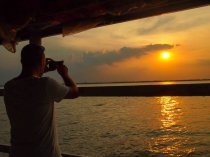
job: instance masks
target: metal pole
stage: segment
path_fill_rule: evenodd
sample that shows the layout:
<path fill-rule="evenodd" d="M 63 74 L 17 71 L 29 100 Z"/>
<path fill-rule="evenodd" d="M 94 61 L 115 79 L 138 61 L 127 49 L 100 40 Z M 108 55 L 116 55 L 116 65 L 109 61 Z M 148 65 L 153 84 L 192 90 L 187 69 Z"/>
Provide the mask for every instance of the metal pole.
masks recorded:
<path fill-rule="evenodd" d="M 31 44 L 41 45 L 42 43 L 41 39 L 42 39 L 40 35 L 38 34 L 40 33 L 32 33 L 30 37 L 29 42 Z"/>

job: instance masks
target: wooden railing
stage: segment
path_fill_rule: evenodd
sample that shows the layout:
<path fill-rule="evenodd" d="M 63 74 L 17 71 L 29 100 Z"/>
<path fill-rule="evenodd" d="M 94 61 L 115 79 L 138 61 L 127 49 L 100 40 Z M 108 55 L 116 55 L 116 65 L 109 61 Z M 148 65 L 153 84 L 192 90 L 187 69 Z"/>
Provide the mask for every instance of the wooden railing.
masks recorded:
<path fill-rule="evenodd" d="M 79 95 L 82 96 L 210 96 L 210 83 L 206 83 L 204 84 L 181 84 L 161 85 L 149 85 L 129 86 L 113 86 L 95 87 L 80 87 L 79 90 Z M 4 90 L 0 88 L 0 96 L 4 96 Z M 69 97 L 65 98 L 68 99 L 68 98 Z"/>

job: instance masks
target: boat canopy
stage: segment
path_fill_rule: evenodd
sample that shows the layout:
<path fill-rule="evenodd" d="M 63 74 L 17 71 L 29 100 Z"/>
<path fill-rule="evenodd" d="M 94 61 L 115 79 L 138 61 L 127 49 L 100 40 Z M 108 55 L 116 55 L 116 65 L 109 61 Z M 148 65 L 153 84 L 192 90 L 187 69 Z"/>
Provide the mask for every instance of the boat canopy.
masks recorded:
<path fill-rule="evenodd" d="M 210 4 L 210 0 L 0 0 L 0 44 L 3 44 L 10 52 L 15 52 L 15 46 L 19 41 L 28 40 L 33 36 L 38 35 L 40 38 L 50 36 L 61 34 L 64 36 L 73 34 L 93 28 L 127 21 L 132 20 L 139 19 L 162 14 L 209 5 Z"/>

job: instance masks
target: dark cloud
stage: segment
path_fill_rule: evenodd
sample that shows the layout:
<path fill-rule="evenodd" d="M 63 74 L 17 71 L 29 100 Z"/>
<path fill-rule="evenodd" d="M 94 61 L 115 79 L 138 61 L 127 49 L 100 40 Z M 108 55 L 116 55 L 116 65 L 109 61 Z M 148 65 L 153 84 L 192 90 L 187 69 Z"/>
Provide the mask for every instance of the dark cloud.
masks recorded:
<path fill-rule="evenodd" d="M 129 80 L 123 74 L 120 70 L 116 70 L 117 69 L 122 69 L 113 63 L 115 63 L 131 58 L 135 57 L 135 58 L 160 50 L 172 49 L 174 47 L 173 45 L 165 44 L 154 44 L 152 45 L 146 45 L 142 47 L 137 48 L 131 47 L 124 47 L 122 48 L 117 51 L 108 51 L 104 52 L 100 51 L 96 51 L 88 52 L 84 50 L 73 49 L 69 48 L 62 48 L 62 52 L 55 52 L 60 49 L 59 48 L 55 49 L 51 46 L 52 47 L 47 48 L 47 56 L 50 56 L 55 59 L 63 59 L 60 57 L 64 57 L 64 62 L 67 66 L 68 67 L 70 72 L 73 77 L 78 82 L 90 82 L 105 81 L 109 80 L 110 81 L 115 79 L 122 80 Z M 113 70 L 115 68 L 116 72 L 114 77 L 113 74 L 106 74 L 106 77 L 104 73 L 104 72 L 101 68 L 101 66 L 105 66 L 107 70 L 108 69 Z M 133 71 L 137 71 L 139 72 L 143 69 L 128 69 L 130 70 L 126 70 L 125 75 L 133 76 L 135 72 Z M 59 58 L 57 57 L 60 56 Z"/>
<path fill-rule="evenodd" d="M 210 59 L 198 59 L 196 63 L 197 65 L 206 66 L 210 66 Z"/>
<path fill-rule="evenodd" d="M 106 81 L 109 77 L 109 82 L 113 76 L 108 76 L 104 74 L 101 68 L 101 66 L 108 65 L 109 69 L 110 68 L 118 69 L 119 68 L 115 63 L 131 58 L 135 57 L 136 58 L 142 57 L 144 55 L 161 50 L 164 50 L 171 49 L 175 46 L 168 44 L 154 44 L 152 45 L 146 45 L 142 47 L 139 48 L 125 47 L 122 48 L 117 51 L 105 51 L 107 52 L 99 51 L 85 52 L 85 50 L 71 49 L 67 48 L 63 49 L 60 57 L 64 57 L 64 62 L 68 67 L 71 74 L 78 82 L 88 82 L 101 80 Z M 59 53 L 57 54 L 52 47 L 51 47 L 48 52 L 49 52 L 47 56 L 51 54 L 51 56 L 55 59 L 57 59 L 56 55 L 59 55 Z M 122 73 L 123 72 L 116 73 L 117 77 L 115 79 L 123 78 L 124 77 Z M 133 70 L 131 69 L 127 69 L 126 73 L 130 73 L 128 72 Z M 139 72 L 143 69 L 139 70 L 135 70 Z"/>
<path fill-rule="evenodd" d="M 173 45 L 165 44 L 155 44 L 153 45 L 147 45 L 143 47 L 139 48 L 135 48 L 125 47 L 122 48 L 118 51 L 109 51 L 104 53 L 102 52 L 95 52 L 83 53 L 83 60 L 82 64 L 87 65 L 96 65 L 105 64 L 109 64 L 109 65 L 114 63 L 117 62 L 134 57 L 140 57 L 149 53 L 152 52 L 160 50 L 170 49 L 174 47 Z"/>
<path fill-rule="evenodd" d="M 82 55 L 78 53 L 82 53 L 78 51 L 77 56 L 78 55 L 83 58 L 78 62 L 67 62 L 70 68 L 71 73 L 78 82 L 87 82 L 102 81 L 106 82 L 107 81 L 115 81 L 119 80 L 123 81 L 127 80 L 128 82 L 128 76 L 135 76 L 134 73 L 141 73 L 143 69 L 139 69 L 139 67 L 136 69 L 130 68 L 132 69 L 128 69 L 123 72 L 121 70 L 115 74 L 109 74 L 111 75 L 104 74 L 102 68 L 101 70 L 101 66 L 105 66 L 108 68 L 116 69 L 120 69 L 121 68 L 114 64 L 115 63 L 131 58 L 135 57 L 136 58 L 142 57 L 144 55 L 160 50 L 172 49 L 174 47 L 173 45 L 165 44 L 155 44 L 153 45 L 147 45 L 143 47 L 138 48 L 124 47 L 120 49 L 117 51 L 110 51 L 103 53 L 102 51 L 92 52 L 83 52 Z M 76 53 L 75 53 L 73 57 L 74 58 L 76 54 Z"/>
<path fill-rule="evenodd" d="M 70 75 L 78 82 L 87 82 L 101 80 L 106 81 L 106 77 L 109 81 L 112 79 L 112 76 L 104 76 L 103 72 L 100 66 L 103 65 L 108 65 L 109 68 L 120 68 L 118 67 L 113 67 L 114 63 L 122 61 L 133 57 L 138 58 L 142 56 L 159 50 L 163 50 L 170 49 L 174 47 L 173 45 L 165 44 L 160 44 L 146 45 L 140 48 L 124 47 L 116 51 L 105 51 L 107 52 L 97 51 L 87 52 L 86 50 L 67 48 L 62 47 L 55 44 L 54 45 L 50 44 L 46 44 L 46 56 L 52 58 L 56 60 L 64 60 L 65 65 L 69 68 Z M 0 63 L 1 61 L 0 73 L 1 75 L 0 84 L 3 84 L 10 79 L 18 75 L 21 69 L 20 60 L 20 51 L 23 45 L 21 45 L 18 49 L 17 53 L 13 54 L 5 51 L 0 54 Z M 59 80 L 59 76 L 56 72 L 47 73 L 45 76 L 49 76 Z M 125 76 L 120 72 L 116 74 L 116 78 L 112 80 L 122 78 Z M 136 70 L 129 69 L 126 73 L 130 74 L 129 71 L 132 71 L 133 74 L 135 70 L 136 71 L 141 71 L 141 69 Z M 4 50 L 2 47 L 0 50 Z"/>

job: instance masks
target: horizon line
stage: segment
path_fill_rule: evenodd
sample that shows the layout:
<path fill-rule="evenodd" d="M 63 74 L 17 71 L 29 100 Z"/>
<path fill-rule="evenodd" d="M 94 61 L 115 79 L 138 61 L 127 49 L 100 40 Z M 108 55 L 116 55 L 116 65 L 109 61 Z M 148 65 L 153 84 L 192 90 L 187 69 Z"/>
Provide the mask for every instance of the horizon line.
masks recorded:
<path fill-rule="evenodd" d="M 172 82 L 177 81 L 175 82 L 188 81 L 207 81 L 209 80 L 210 82 L 210 78 L 206 78 L 208 79 L 187 79 L 173 80 L 150 80 L 136 81 L 121 81 L 107 82 L 77 82 L 77 84 L 102 84 L 117 83 L 136 83 L 151 82 Z"/>

